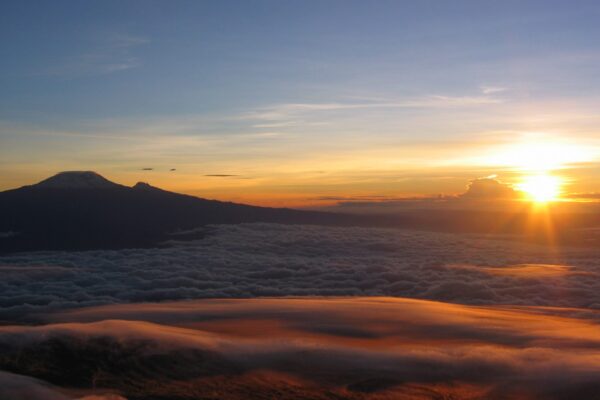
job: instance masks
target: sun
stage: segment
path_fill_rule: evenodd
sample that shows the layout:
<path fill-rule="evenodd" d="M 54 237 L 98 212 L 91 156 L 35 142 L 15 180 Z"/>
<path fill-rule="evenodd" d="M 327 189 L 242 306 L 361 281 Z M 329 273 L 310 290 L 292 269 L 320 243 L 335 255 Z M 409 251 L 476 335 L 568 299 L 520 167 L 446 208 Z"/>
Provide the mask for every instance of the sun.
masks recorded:
<path fill-rule="evenodd" d="M 517 184 L 517 189 L 518 189 L 526 194 L 530 200 L 540 203 L 544 203 L 557 200 L 560 198 L 562 182 L 558 177 L 546 174 L 537 175 L 524 177 L 521 183 Z"/>
<path fill-rule="evenodd" d="M 588 148 L 582 145 L 541 133 L 530 133 L 520 142 L 508 144 L 497 149 L 487 160 L 488 165 L 508 169 L 518 178 L 513 184 L 513 188 L 523 193 L 524 199 L 541 204 L 561 200 L 563 190 L 572 180 L 569 176 L 569 170 L 579 163 L 591 161 L 596 158 L 596 154 Z"/>

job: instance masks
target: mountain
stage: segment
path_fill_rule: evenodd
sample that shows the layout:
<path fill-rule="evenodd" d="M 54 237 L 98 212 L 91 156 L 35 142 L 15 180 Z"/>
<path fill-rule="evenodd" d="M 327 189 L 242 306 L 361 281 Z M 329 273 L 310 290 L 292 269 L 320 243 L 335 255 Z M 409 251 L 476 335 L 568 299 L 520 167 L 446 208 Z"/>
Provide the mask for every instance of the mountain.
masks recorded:
<path fill-rule="evenodd" d="M 124 186 L 112 182 L 93 171 L 65 171 L 57 174 L 40 182 L 32 187 L 41 188 L 76 189 L 108 189 L 123 188 Z"/>
<path fill-rule="evenodd" d="M 261 207 L 204 199 L 165 191 L 142 182 L 130 187 L 111 182 L 95 172 L 86 171 L 63 172 L 35 184 L 8 191 L 0 192 L 0 253 L 20 251 L 102 249 L 155 246 L 162 241 L 175 238 L 186 238 L 185 234 L 171 235 L 174 233 L 197 228 L 210 224 L 261 222 L 316 224 L 348 224 L 354 218 L 332 213 Z"/>

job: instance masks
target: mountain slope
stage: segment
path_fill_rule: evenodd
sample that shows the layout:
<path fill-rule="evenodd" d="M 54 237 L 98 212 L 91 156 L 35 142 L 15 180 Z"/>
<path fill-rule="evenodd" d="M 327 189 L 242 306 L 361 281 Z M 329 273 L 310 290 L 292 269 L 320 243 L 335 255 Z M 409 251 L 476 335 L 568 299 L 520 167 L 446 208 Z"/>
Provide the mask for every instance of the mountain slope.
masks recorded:
<path fill-rule="evenodd" d="M 140 182 L 133 187 L 122 186 L 109 181 L 97 174 L 87 171 L 79 172 L 73 171 L 56 175 L 37 184 L 0 193 L 0 252 L 60 249 L 69 250 L 82 249 L 138 247 L 150 246 L 170 238 L 170 233 L 193 228 L 208 224 L 226 223 L 261 222 L 320 224 L 343 224 L 346 220 L 339 214 L 258 207 L 198 198 L 165 191 Z"/>

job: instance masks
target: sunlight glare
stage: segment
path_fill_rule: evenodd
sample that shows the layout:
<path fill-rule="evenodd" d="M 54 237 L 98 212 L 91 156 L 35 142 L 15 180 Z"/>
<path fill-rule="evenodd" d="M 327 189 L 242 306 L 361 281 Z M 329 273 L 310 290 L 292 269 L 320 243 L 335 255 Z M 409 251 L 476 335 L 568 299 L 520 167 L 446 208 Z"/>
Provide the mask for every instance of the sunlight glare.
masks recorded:
<path fill-rule="evenodd" d="M 558 199 L 560 195 L 562 182 L 559 178 L 550 175 L 542 174 L 542 175 L 527 176 L 523 180 L 517 187 L 519 190 L 524 192 L 531 200 L 539 203 L 543 203 L 556 200 Z"/>
<path fill-rule="evenodd" d="M 588 161 L 591 159 L 590 151 L 582 146 L 559 142 L 551 142 L 533 141 L 510 146 L 490 158 L 488 162 L 492 164 L 511 166 L 523 172 L 527 172 L 535 174 L 542 173 L 546 173 L 553 170 L 562 169 L 569 166 L 570 164 Z"/>

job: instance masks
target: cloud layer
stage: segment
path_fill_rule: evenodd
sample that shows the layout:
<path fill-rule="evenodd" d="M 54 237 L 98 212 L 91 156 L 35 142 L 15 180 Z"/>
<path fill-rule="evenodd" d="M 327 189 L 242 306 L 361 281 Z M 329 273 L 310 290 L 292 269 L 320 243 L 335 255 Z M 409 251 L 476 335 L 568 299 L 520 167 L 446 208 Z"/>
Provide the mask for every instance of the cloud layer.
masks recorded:
<path fill-rule="evenodd" d="M 391 298 L 283 299 L 206 300 L 171 303 L 118 305 L 79 310 L 49 316 L 50 324 L 43 326 L 0 326 L 0 368 L 46 380 L 55 384 L 90 391 L 95 387 L 108 388 L 128 398 L 185 399 L 215 397 L 225 399 L 279 398 L 284 399 L 420 399 L 447 398 L 470 399 L 551 399 L 594 398 L 600 390 L 597 377 L 600 372 L 600 330 L 596 324 L 581 317 L 578 310 L 466 306 L 419 300 Z"/>
<path fill-rule="evenodd" d="M 73 400 L 74 397 L 66 394 L 44 381 L 26 376 L 0 371 L 0 398 L 10 400 Z M 81 397 L 76 397 L 80 400 L 125 400 L 123 397 L 113 393 L 102 393 L 102 391 L 97 391 L 96 393 Z"/>
<path fill-rule="evenodd" d="M 219 398 L 224 399 L 336 399 L 360 400 L 457 398 L 507 400 L 597 398 L 600 369 L 600 288 L 596 247 L 555 248 L 523 243 L 498 235 L 460 235 L 393 229 L 260 224 L 214 225 L 197 232 L 202 239 L 185 242 L 174 240 L 159 248 L 110 251 L 25 253 L 0 258 L 0 397 L 15 399 L 90 400 Z"/>
<path fill-rule="evenodd" d="M 187 242 L 172 242 L 163 248 L 110 251 L 32 253 L 0 257 L 0 320 L 35 319 L 37 314 L 74 307 L 108 304 L 208 298 L 243 298 L 263 296 L 347 296 L 397 296 L 438 300 L 469 304 L 513 304 L 596 308 L 600 307 L 600 289 L 598 251 L 595 247 L 556 249 L 509 240 L 501 236 L 479 236 L 368 228 L 343 228 L 265 224 L 211 226 L 202 240 Z"/>

